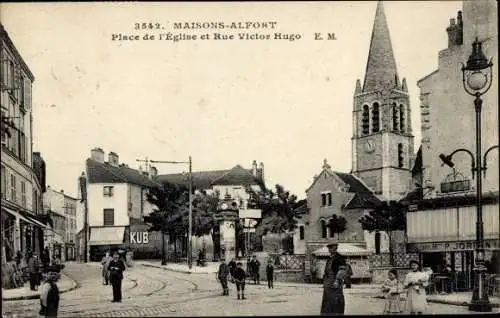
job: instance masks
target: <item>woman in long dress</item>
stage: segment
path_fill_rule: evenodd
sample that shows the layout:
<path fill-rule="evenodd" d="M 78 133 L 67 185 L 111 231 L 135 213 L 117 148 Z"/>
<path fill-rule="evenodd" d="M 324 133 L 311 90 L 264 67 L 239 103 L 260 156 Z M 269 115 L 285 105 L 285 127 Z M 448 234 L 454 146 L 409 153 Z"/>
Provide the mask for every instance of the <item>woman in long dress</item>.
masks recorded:
<path fill-rule="evenodd" d="M 427 308 L 427 304 L 425 288 L 428 284 L 428 275 L 425 273 L 420 271 L 420 264 L 416 261 L 410 261 L 410 272 L 406 276 L 403 284 L 406 289 L 407 287 L 407 296 L 406 307 L 407 311 L 411 314 L 423 314 Z"/>

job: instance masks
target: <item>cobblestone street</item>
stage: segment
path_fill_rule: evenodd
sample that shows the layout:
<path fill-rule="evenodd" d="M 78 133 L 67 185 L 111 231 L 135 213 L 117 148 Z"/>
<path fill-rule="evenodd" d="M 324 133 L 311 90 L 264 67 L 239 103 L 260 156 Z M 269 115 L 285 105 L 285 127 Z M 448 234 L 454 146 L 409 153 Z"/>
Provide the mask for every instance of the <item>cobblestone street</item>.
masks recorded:
<path fill-rule="evenodd" d="M 213 274 L 183 274 L 140 265 L 127 269 L 123 287 L 124 299 L 122 303 L 111 303 L 111 287 L 102 285 L 99 266 L 95 264 L 67 264 L 66 273 L 78 282 L 81 288 L 62 294 L 59 316 L 64 317 L 76 316 L 83 317 L 159 316 L 272 315 L 315 315 L 319 313 L 322 293 L 321 285 L 307 285 L 291 287 L 283 283 L 276 283 L 275 288 L 270 290 L 263 284 L 259 286 L 247 284 L 246 300 L 237 300 L 234 285 L 230 285 L 230 297 L 220 296 L 219 286 Z M 378 314 L 382 312 L 384 300 L 373 298 L 373 290 L 364 290 L 357 287 L 346 291 L 346 314 Z M 36 300 L 8 301 L 3 303 L 3 317 L 16 317 L 37 316 L 40 301 Z M 467 307 L 441 304 L 429 304 L 429 314 L 469 314 Z"/>

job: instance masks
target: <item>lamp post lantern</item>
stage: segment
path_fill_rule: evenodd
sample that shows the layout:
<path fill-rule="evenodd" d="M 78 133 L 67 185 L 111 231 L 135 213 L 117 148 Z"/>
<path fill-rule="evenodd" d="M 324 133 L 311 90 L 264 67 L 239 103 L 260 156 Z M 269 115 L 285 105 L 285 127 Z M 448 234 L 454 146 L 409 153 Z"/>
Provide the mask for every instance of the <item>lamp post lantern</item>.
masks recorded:
<path fill-rule="evenodd" d="M 486 58 L 482 50 L 482 43 L 476 38 L 472 45 L 473 50 L 467 61 L 466 65 L 462 66 L 462 78 L 464 89 L 468 94 L 475 97 L 474 102 L 476 118 L 476 146 L 475 162 L 476 180 L 476 207 L 477 211 L 476 234 L 475 273 L 472 299 L 468 310 L 480 312 L 492 312 L 492 307 L 488 297 L 488 292 L 485 283 L 485 278 L 486 268 L 484 264 L 484 236 L 482 208 L 482 172 L 486 170 L 485 164 L 483 168 L 481 145 L 481 115 L 482 101 L 481 96 L 485 94 L 491 86 L 492 82 L 492 69 L 493 63 Z M 485 154 L 490 151 L 491 147 Z"/>

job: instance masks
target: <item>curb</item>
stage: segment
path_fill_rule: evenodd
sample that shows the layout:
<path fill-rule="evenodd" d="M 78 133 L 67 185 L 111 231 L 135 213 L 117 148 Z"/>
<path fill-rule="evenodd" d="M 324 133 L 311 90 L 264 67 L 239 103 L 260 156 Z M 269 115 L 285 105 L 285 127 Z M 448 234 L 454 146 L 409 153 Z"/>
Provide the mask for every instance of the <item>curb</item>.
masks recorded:
<path fill-rule="evenodd" d="M 446 304 L 450 305 L 459 306 L 463 306 L 467 307 L 471 304 L 468 302 L 462 302 L 458 301 L 446 300 L 437 299 L 427 298 L 427 302 L 430 303 Z M 499 308 L 500 306 L 500 304 L 496 303 L 491 303 L 492 307 L 495 308 Z M 373 296 L 373 298 L 384 299 L 386 298 L 384 296 L 376 295 L 378 296 Z"/>
<path fill-rule="evenodd" d="M 40 293 L 26 296 L 22 296 L 6 298 L 2 298 L 2 301 L 12 301 L 25 300 L 36 299 L 40 298 Z M 66 274 L 63 275 L 73 282 L 73 285 L 69 288 L 65 290 L 61 290 L 60 293 L 61 294 L 72 291 L 76 289 L 81 287 L 79 283 L 75 280 Z"/>

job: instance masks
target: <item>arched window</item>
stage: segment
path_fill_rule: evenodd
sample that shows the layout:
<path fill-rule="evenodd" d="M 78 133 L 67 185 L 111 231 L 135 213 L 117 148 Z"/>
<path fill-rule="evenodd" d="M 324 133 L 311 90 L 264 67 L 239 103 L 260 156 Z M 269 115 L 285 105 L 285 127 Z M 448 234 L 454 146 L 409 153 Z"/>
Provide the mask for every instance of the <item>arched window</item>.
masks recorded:
<path fill-rule="evenodd" d="M 321 218 L 320 225 L 321 223 L 322 238 L 326 238 L 327 236 L 327 225 L 326 220 L 322 219 Z"/>
<path fill-rule="evenodd" d="M 399 119 L 398 121 L 399 116 L 398 116 L 399 111 L 395 102 L 392 106 L 392 109 L 393 131 L 398 131 L 399 129 Z"/>
<path fill-rule="evenodd" d="M 380 128 L 379 115 L 379 105 L 378 103 L 374 103 L 373 105 L 372 112 L 372 133 L 374 133 L 379 132 Z"/>
<path fill-rule="evenodd" d="M 368 105 L 364 105 L 363 107 L 362 118 L 362 135 L 368 135 L 369 133 L 370 124 L 369 121 L 370 121 L 369 116 L 369 109 Z"/>
<path fill-rule="evenodd" d="M 374 240 L 375 238 L 375 252 L 377 255 L 380 254 L 381 237 L 380 231 L 379 233 L 378 230 L 375 234 Z"/>
<path fill-rule="evenodd" d="M 399 112 L 400 118 L 400 131 L 403 132 L 405 131 L 405 114 L 404 105 L 401 104 L 399 107 L 400 108 Z"/>

